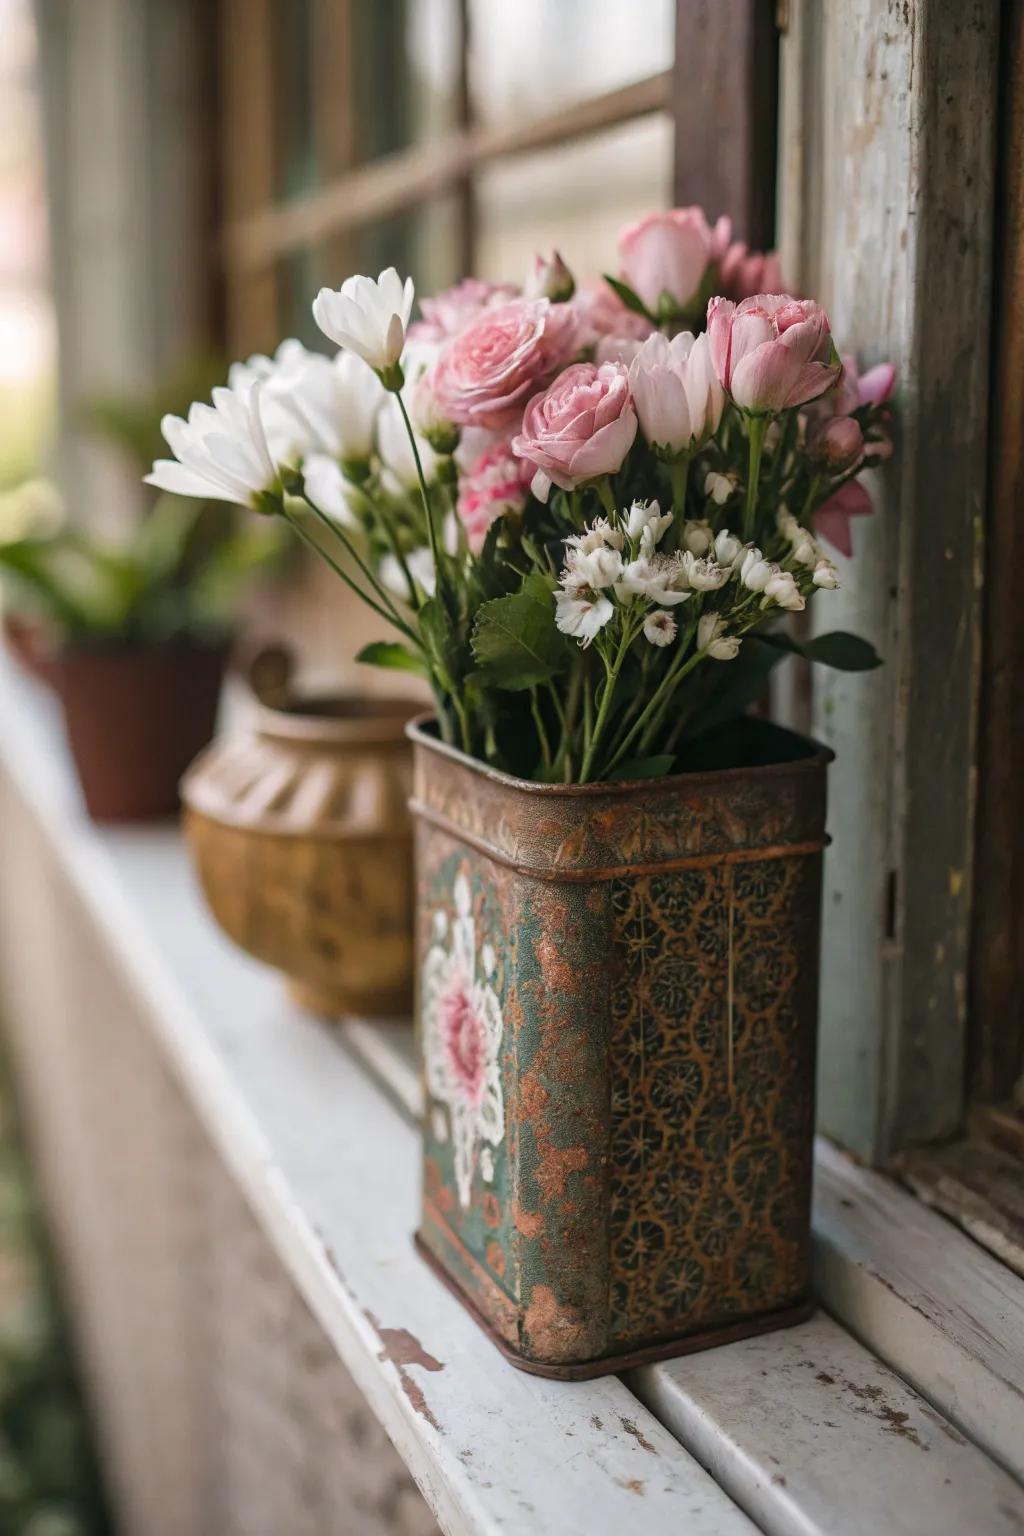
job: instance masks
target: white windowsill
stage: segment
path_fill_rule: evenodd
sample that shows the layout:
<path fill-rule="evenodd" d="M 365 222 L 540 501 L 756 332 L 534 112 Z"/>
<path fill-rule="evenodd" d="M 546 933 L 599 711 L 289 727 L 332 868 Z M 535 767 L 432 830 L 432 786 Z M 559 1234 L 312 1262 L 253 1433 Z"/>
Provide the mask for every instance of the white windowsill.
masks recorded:
<path fill-rule="evenodd" d="M 817 1532 L 845 1536 L 869 1528 L 897 1532 L 1019 1531 L 1024 1524 L 1024 1493 L 1003 1467 L 1024 1476 L 1024 1285 L 952 1226 L 885 1179 L 855 1167 L 829 1146 L 819 1148 L 815 1224 L 823 1314 L 799 1328 L 582 1386 L 543 1381 L 512 1370 L 411 1250 L 418 1194 L 417 1079 L 404 1030 L 352 1023 L 339 1035 L 295 1014 L 274 976 L 233 949 L 207 918 L 175 830 L 95 831 L 83 820 L 69 778 L 52 702 L 0 664 L 0 850 L 4 815 L 27 814 L 39 822 L 108 963 L 124 973 L 142 1026 L 151 1030 L 224 1160 L 311 1308 L 406 1461 L 446 1531 L 613 1534 L 633 1528 L 718 1532 Z M 398 1328 L 414 1336 L 429 1364 L 411 1363 L 390 1345 Z"/>

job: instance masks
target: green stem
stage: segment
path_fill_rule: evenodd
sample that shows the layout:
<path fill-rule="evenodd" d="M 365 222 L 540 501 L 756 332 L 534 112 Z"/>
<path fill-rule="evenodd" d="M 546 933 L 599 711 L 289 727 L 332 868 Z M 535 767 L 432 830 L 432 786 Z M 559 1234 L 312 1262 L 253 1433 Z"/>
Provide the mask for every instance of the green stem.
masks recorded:
<path fill-rule="evenodd" d="M 602 506 L 608 517 L 614 521 L 617 509 L 609 475 L 603 475 L 593 482 L 596 491 Z"/>
<path fill-rule="evenodd" d="M 752 541 L 755 533 L 758 483 L 765 436 L 770 418 L 764 415 L 748 417 L 749 456 L 748 475 L 743 523 L 743 532 L 744 542 L 748 543 Z"/>
<path fill-rule="evenodd" d="M 340 525 L 321 511 L 303 490 L 303 499 L 319 522 L 338 540 L 370 584 L 387 611 L 392 623 L 399 627 L 403 624 L 391 597 Z"/>
<path fill-rule="evenodd" d="M 550 747 L 547 734 L 539 704 L 537 688 L 533 686 L 530 690 L 531 704 L 531 712 L 537 732 L 543 762 L 546 772 L 550 772 L 552 761 Z"/>
<path fill-rule="evenodd" d="M 655 713 L 677 685 L 703 656 L 703 652 L 697 651 L 683 664 L 675 663 L 656 690 L 638 719 L 610 761 L 607 770 L 609 774 L 627 755 L 634 742 L 641 738 L 642 731 L 646 737 L 646 728 L 652 721 Z"/>
<path fill-rule="evenodd" d="M 440 597 L 443 581 L 443 575 L 439 544 L 429 495 L 415 434 L 400 390 L 395 393 L 411 446 L 416 467 L 422 503 L 427 525 L 429 542 L 436 575 L 436 589 Z"/>
<path fill-rule="evenodd" d="M 606 722 L 618 676 L 627 653 L 632 636 L 631 625 L 624 619 L 622 637 L 615 657 L 610 666 L 605 659 L 606 673 L 605 685 L 602 691 L 596 720 L 582 764 L 580 782 L 584 783 L 589 782 L 591 770 Z"/>
<path fill-rule="evenodd" d="M 673 508 L 678 518 L 685 519 L 685 512 L 687 489 L 690 466 L 690 455 L 670 461 L 668 468 L 672 494 Z"/>
<path fill-rule="evenodd" d="M 307 532 L 300 520 L 293 515 L 282 505 L 282 514 L 304 542 L 328 565 L 363 602 L 406 636 L 418 649 L 422 649 L 418 637 L 392 612 L 384 608 L 362 589 L 324 547 Z"/>

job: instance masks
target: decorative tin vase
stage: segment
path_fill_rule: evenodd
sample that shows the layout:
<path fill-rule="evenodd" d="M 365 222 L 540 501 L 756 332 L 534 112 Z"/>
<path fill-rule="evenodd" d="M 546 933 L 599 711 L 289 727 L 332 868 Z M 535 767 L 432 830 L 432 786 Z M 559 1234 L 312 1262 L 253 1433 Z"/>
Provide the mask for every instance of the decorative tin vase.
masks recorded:
<path fill-rule="evenodd" d="M 220 926 L 243 950 L 287 974 L 291 995 L 306 1010 L 328 1018 L 341 1015 L 402 1016 L 411 1009 L 413 985 L 413 902 L 412 831 L 407 805 L 412 769 L 405 724 L 421 705 L 401 700 L 347 697 L 297 700 L 287 708 L 260 708 L 254 730 L 218 738 L 190 768 L 182 783 L 186 832 L 207 900 Z"/>
<path fill-rule="evenodd" d="M 809 1242 L 821 877 L 828 751 L 765 722 L 745 719 L 726 742 L 727 761 L 751 763 L 628 783 L 550 786 L 505 776 L 439 743 L 429 724 L 412 725 L 418 886 L 419 1009 L 426 1079 L 425 1171 L 420 1250 L 518 1367 L 543 1375 L 582 1379 L 799 1321 L 809 1312 Z"/>

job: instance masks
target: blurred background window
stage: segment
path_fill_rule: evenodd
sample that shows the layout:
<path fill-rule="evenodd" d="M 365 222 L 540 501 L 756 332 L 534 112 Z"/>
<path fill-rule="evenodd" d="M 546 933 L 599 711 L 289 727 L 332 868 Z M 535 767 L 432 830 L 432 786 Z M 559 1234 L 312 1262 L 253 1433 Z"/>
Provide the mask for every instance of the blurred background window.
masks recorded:
<path fill-rule="evenodd" d="M 674 53 L 675 3 L 667 0 L 420 0 L 223 0 L 220 35 L 228 343 L 233 353 L 269 348 L 282 333 L 317 342 L 308 301 L 318 285 L 393 263 L 412 272 L 420 289 L 430 291 L 474 269 L 496 279 L 521 280 L 536 249 L 555 243 L 580 276 L 596 275 L 595 263 L 609 257 L 620 224 L 670 196 L 672 165 L 669 77 Z"/>
<path fill-rule="evenodd" d="M 35 35 L 30 0 L 0 0 L 0 287 L 0 494 L 37 475 L 48 451 L 55 425 L 56 332 L 46 264 L 46 193 Z"/>

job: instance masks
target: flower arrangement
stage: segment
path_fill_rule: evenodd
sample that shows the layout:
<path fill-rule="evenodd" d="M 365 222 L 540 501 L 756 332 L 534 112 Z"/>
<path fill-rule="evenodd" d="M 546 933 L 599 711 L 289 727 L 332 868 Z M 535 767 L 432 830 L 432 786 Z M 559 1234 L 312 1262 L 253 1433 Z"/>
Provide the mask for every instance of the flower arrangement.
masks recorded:
<path fill-rule="evenodd" d="M 858 475 L 890 453 L 890 365 L 858 375 L 854 360 L 839 358 L 822 307 L 784 292 L 777 259 L 732 240 L 727 219 L 711 227 L 699 208 L 652 214 L 620 233 L 618 273 L 580 286 L 558 256 L 538 259 L 522 289 L 470 279 L 422 303 L 413 322 L 414 285 L 391 270 L 319 292 L 312 313 L 338 355 L 312 354 L 294 340 L 234 368 L 212 402 L 162 424 L 174 460 L 158 460 L 148 480 L 169 492 L 228 499 L 286 519 L 398 635 L 365 648 L 360 659 L 429 678 L 442 738 L 470 755 L 529 779 L 566 783 L 669 773 L 691 742 L 742 712 L 762 692 L 769 669 L 786 651 L 854 670 L 878 664 L 870 645 L 842 632 L 802 643 L 782 627 L 787 616 L 839 583 L 822 541 L 850 554 L 850 519 L 871 507 Z"/>

